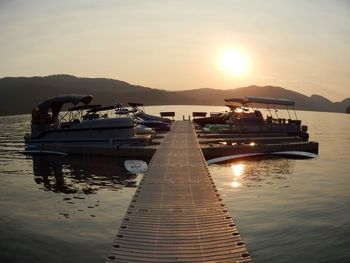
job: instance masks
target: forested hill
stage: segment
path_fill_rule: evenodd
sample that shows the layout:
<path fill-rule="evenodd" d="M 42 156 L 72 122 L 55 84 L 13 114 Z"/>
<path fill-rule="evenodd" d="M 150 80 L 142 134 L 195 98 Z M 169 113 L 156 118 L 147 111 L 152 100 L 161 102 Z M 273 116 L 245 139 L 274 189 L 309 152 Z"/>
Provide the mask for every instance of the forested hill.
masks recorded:
<path fill-rule="evenodd" d="M 7 77 L 0 79 L 0 115 L 9 115 L 30 113 L 32 108 L 39 102 L 45 98 L 58 95 L 71 93 L 90 94 L 94 95 L 93 104 L 112 105 L 118 102 L 125 104 L 128 102 L 140 102 L 146 105 L 224 105 L 224 98 L 251 96 L 262 96 L 280 98 L 287 98 L 296 101 L 296 108 L 304 110 L 339 112 L 345 112 L 345 110 L 350 104 L 350 98 L 335 103 L 319 95 L 313 95 L 309 97 L 299 93 L 279 87 L 269 86 L 251 86 L 227 90 L 211 89 L 197 89 L 182 91 L 169 91 L 134 85 L 119 80 L 100 78 L 80 78 L 68 75 L 53 75 L 44 77 Z"/>

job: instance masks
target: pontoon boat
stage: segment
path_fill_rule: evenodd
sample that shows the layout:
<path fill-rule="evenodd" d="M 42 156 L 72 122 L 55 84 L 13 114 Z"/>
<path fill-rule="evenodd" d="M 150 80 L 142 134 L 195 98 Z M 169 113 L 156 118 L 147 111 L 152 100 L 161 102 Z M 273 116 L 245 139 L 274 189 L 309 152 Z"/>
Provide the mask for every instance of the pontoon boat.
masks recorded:
<path fill-rule="evenodd" d="M 205 132 L 224 133 L 233 133 L 248 134 L 252 133 L 256 134 L 261 133 L 283 133 L 289 136 L 300 136 L 302 140 L 307 141 L 309 137 L 307 130 L 307 126 L 302 126 L 300 121 L 297 117 L 294 106 L 296 102 L 286 99 L 279 99 L 273 98 L 248 96 L 243 99 L 239 98 L 235 98 L 225 99 L 227 104 L 226 106 L 230 108 L 230 111 L 222 113 L 220 115 L 211 117 L 194 119 L 194 122 L 201 126 Z M 282 118 L 277 111 L 284 107 L 288 115 L 287 118 Z M 268 113 L 264 119 L 262 112 L 257 107 L 267 109 Z M 291 115 L 290 110 L 292 110 L 294 116 Z"/>
<path fill-rule="evenodd" d="M 92 95 L 69 94 L 49 98 L 38 104 L 32 111 L 32 115 L 31 134 L 26 135 L 25 140 L 27 144 L 44 143 L 94 144 L 107 143 L 112 144 L 118 142 L 127 142 L 131 143 L 143 141 L 145 137 L 136 137 L 134 133 L 134 119 L 128 116 L 122 117 L 111 117 L 107 114 L 102 114 L 103 111 L 115 109 L 115 106 L 107 107 L 102 107 L 99 105 L 91 105 L 90 102 L 94 99 Z M 70 108 L 66 111 L 62 111 L 63 105 L 71 103 L 77 106 Z"/>

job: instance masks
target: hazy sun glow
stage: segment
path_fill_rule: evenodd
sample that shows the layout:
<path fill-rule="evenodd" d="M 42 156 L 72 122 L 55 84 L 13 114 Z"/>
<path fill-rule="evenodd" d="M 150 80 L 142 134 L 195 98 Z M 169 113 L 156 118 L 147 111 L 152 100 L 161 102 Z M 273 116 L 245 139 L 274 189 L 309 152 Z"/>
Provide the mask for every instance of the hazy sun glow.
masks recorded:
<path fill-rule="evenodd" d="M 223 68 L 231 74 L 236 76 L 240 76 L 244 75 L 248 73 L 249 64 L 247 55 L 242 51 L 233 49 L 229 49 L 231 50 L 226 50 L 222 55 L 220 61 Z"/>

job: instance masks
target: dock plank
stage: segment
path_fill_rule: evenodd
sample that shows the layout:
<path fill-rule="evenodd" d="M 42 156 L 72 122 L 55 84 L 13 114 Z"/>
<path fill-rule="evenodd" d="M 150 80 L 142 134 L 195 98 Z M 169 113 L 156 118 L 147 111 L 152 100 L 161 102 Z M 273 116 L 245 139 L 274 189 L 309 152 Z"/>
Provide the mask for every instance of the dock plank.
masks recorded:
<path fill-rule="evenodd" d="M 119 229 L 106 262 L 252 262 L 251 258 L 243 241 L 242 241 L 233 219 L 229 214 L 218 192 L 208 169 L 197 139 L 191 121 L 177 121 L 155 153 L 144 176 L 139 185 Z"/>

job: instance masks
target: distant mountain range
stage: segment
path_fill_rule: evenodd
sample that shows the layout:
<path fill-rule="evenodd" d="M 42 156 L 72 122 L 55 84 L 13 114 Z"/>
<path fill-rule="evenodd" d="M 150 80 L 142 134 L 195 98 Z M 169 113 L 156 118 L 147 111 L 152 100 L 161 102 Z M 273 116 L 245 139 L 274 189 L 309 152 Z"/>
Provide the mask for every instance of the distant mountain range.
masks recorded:
<path fill-rule="evenodd" d="M 146 105 L 214 105 L 223 106 L 225 98 L 235 97 L 256 96 L 261 96 L 279 98 L 286 98 L 296 101 L 296 109 L 314 111 L 344 112 L 350 104 L 350 97 L 340 102 L 332 102 L 326 98 L 318 95 L 313 95 L 309 97 L 299 93 L 279 87 L 271 86 L 251 86 L 227 90 L 211 89 L 207 88 L 179 91 L 169 91 L 134 85 L 119 80 L 100 78 L 80 78 L 69 75 L 52 75 L 44 77 L 7 77 L 0 79 L 0 115 L 29 114 L 34 106 L 39 102 L 47 97 L 70 93 L 90 94 L 94 95 L 94 104 L 111 105 L 120 102 L 126 105 L 127 102 L 140 102 Z"/>

